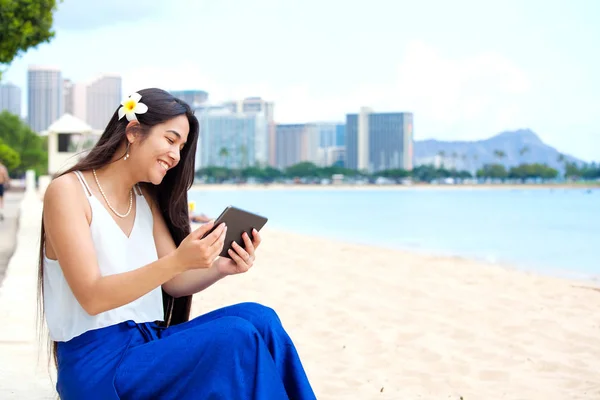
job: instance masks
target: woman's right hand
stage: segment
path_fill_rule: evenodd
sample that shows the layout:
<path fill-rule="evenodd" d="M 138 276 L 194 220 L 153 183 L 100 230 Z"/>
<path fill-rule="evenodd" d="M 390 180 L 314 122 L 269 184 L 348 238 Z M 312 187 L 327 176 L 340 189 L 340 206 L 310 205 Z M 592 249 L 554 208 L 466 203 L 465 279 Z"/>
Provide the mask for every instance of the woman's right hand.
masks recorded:
<path fill-rule="evenodd" d="M 220 224 L 216 229 L 204 238 L 202 238 L 206 232 L 210 231 L 214 225 L 214 220 L 201 226 L 197 229 L 189 234 L 181 243 L 176 252 L 176 257 L 179 263 L 185 270 L 194 269 L 202 269 L 211 267 L 213 263 L 223 249 L 227 228 L 224 223 Z"/>

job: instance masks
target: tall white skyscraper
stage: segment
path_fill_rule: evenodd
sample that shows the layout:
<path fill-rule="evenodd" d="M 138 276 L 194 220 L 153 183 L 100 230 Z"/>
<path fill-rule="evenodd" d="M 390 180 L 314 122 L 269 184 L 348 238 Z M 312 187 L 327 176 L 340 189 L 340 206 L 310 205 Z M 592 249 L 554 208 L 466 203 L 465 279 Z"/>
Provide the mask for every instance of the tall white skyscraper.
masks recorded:
<path fill-rule="evenodd" d="M 68 113 L 73 115 L 74 101 L 73 91 L 74 89 L 74 83 L 68 79 L 63 79 L 63 109 L 64 113 Z"/>
<path fill-rule="evenodd" d="M 16 115 L 21 116 L 21 89 L 17 86 L 10 83 L 0 84 L 0 112 L 5 110 L 11 113 Z"/>
<path fill-rule="evenodd" d="M 87 122 L 87 85 L 84 83 L 74 83 L 71 87 L 71 96 L 73 102 L 72 107 L 71 114 L 81 120 Z"/>
<path fill-rule="evenodd" d="M 266 165 L 268 158 L 268 128 L 264 114 L 259 112 L 245 113 L 232 112 L 229 107 L 201 107 L 195 110 L 201 126 L 197 152 L 197 169 L 210 166 L 223 166 L 229 168 L 244 168 L 257 165 Z"/>
<path fill-rule="evenodd" d="M 272 166 L 276 164 L 276 125 L 274 121 L 274 103 L 263 99 L 260 97 L 248 97 L 242 100 L 233 100 L 224 103 L 224 106 L 235 113 L 255 114 L 259 113 L 263 114 L 267 125 L 267 130 L 268 164 Z"/>
<path fill-rule="evenodd" d="M 30 127 L 36 132 L 40 132 L 46 129 L 63 114 L 64 110 L 63 85 L 64 85 L 61 72 L 58 68 L 43 66 L 29 66 L 28 71 L 28 119 Z"/>
<path fill-rule="evenodd" d="M 92 82 L 87 86 L 86 103 L 86 120 L 93 129 L 104 129 L 115 111 L 119 107 L 122 100 L 122 79 L 119 75 L 105 74 Z"/>
<path fill-rule="evenodd" d="M 74 82 L 65 78 L 63 87 L 64 113 L 70 114 L 83 121 L 87 122 L 87 98 L 88 88 L 86 83 Z"/>

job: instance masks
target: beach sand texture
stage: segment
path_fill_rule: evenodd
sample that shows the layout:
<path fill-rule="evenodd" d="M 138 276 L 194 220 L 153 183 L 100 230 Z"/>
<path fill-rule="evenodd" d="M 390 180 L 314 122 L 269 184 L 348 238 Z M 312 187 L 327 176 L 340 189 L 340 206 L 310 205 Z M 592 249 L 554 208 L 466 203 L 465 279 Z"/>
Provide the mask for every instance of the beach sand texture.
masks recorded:
<path fill-rule="evenodd" d="M 600 399 L 600 291 L 579 287 L 581 283 L 536 275 L 458 258 L 423 256 L 400 251 L 348 244 L 277 231 L 264 228 L 263 240 L 254 269 L 245 274 L 227 278 L 195 297 L 192 313 L 196 315 L 236 302 L 255 301 L 273 307 L 294 340 L 319 399 L 492 399 Z"/>

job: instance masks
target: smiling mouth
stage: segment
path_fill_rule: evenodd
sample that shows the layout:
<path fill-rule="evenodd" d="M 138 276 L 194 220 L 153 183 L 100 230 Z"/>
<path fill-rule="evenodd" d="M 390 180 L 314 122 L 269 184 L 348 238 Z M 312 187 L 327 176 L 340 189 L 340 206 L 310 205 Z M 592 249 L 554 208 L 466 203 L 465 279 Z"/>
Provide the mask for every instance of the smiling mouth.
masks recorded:
<path fill-rule="evenodd" d="M 168 171 L 169 167 L 169 165 L 163 161 L 161 161 L 159 160 L 158 162 L 161 167 L 166 171 Z"/>

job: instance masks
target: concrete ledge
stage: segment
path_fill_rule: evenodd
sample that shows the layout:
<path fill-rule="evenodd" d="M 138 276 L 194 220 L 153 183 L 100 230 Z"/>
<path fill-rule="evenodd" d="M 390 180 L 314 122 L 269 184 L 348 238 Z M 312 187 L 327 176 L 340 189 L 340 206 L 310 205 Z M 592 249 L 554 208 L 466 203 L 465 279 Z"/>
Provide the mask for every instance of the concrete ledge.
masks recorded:
<path fill-rule="evenodd" d="M 48 363 L 46 336 L 38 337 L 36 327 L 37 303 L 37 284 L 39 241 L 42 205 L 39 195 L 34 191 L 26 191 L 20 206 L 19 224 L 16 249 L 8 264 L 5 277 L 0 287 L 0 319 L 3 323 L 3 327 L 0 331 L 0 399 L 58 399 L 55 389 L 56 375 L 54 366 Z"/>

